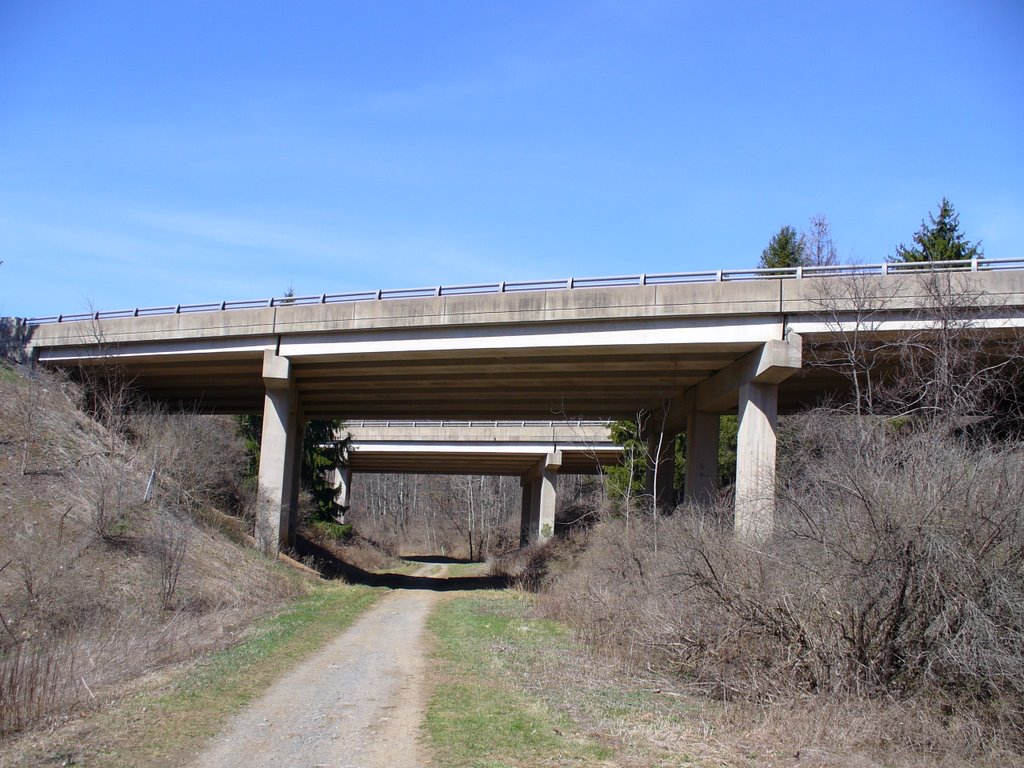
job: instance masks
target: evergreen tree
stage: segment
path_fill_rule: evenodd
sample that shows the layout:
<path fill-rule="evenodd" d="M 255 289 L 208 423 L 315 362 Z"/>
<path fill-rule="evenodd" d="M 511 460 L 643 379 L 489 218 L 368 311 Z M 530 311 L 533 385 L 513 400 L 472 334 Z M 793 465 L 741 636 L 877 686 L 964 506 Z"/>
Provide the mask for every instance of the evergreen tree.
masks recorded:
<path fill-rule="evenodd" d="M 343 465 L 345 441 L 338 442 L 338 435 L 344 428 L 344 423 L 339 420 L 315 420 L 307 422 L 304 434 L 300 475 L 302 487 L 309 492 L 315 505 L 313 513 L 315 519 L 329 521 L 333 520 L 337 510 L 335 503 L 335 488 L 332 482 L 334 471 Z"/>
<path fill-rule="evenodd" d="M 309 492 L 315 504 L 314 517 L 320 520 L 332 520 L 337 510 L 334 502 L 335 490 L 332 484 L 333 471 L 343 465 L 348 438 L 339 441 L 337 437 L 344 429 L 344 422 L 339 420 L 315 420 L 307 423 L 303 437 L 300 479 L 302 488 Z M 248 455 L 247 481 L 255 486 L 258 476 L 262 427 L 262 415 L 245 415 L 237 417 Z"/>
<path fill-rule="evenodd" d="M 929 223 L 922 222 L 920 230 L 914 235 L 912 246 L 898 245 L 894 261 L 907 262 L 968 260 L 984 256 L 980 243 L 969 243 L 959 229 L 959 216 L 948 199 L 943 198 L 939 205 L 938 216 L 932 216 L 929 212 Z"/>
<path fill-rule="evenodd" d="M 772 237 L 768 245 L 762 252 L 759 267 L 772 269 L 805 266 L 807 259 L 805 238 L 797 233 L 792 226 L 787 225 L 780 228 L 779 232 Z"/>
<path fill-rule="evenodd" d="M 646 470 L 646 444 L 640 439 L 639 430 L 635 421 L 617 421 L 612 424 L 610 431 L 612 440 L 615 444 L 623 447 L 624 451 L 622 464 L 605 468 L 606 487 L 610 496 L 621 502 L 629 498 L 638 499 L 644 494 Z"/>

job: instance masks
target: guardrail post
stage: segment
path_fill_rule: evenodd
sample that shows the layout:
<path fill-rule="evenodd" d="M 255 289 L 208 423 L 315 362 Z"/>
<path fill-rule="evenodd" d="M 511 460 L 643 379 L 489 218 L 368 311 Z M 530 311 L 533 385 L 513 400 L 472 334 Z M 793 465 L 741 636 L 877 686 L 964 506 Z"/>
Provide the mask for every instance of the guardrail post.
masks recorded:
<path fill-rule="evenodd" d="M 718 270 L 716 273 L 716 282 L 722 282 L 723 280 L 723 270 Z"/>
<path fill-rule="evenodd" d="M 883 262 L 881 266 L 881 275 L 885 276 L 889 274 L 888 268 L 888 264 L 887 262 Z"/>
<path fill-rule="evenodd" d="M 439 298 L 442 294 L 442 286 L 438 285 L 435 290 L 435 295 Z"/>
<path fill-rule="evenodd" d="M 979 261 L 977 257 L 976 257 L 971 260 L 971 272 L 975 272 L 979 271 Z"/>
<path fill-rule="evenodd" d="M 503 280 L 499 285 L 498 292 L 500 293 L 504 293 L 505 291 L 505 283 Z"/>
<path fill-rule="evenodd" d="M 573 289 L 574 285 L 574 278 L 570 277 L 567 282 L 567 289 Z"/>
<path fill-rule="evenodd" d="M 795 269 L 795 278 L 799 280 L 803 278 L 803 266 L 797 266 Z"/>
<path fill-rule="evenodd" d="M 134 308 L 133 317 L 138 317 L 139 315 L 139 311 L 140 311 L 138 307 Z"/>
<path fill-rule="evenodd" d="M 646 285 L 647 281 L 647 277 L 646 273 L 640 276 L 640 278 L 639 285 L 642 287 Z"/>
<path fill-rule="evenodd" d="M 376 293 L 376 300 L 382 300 L 382 289 L 378 289 Z"/>

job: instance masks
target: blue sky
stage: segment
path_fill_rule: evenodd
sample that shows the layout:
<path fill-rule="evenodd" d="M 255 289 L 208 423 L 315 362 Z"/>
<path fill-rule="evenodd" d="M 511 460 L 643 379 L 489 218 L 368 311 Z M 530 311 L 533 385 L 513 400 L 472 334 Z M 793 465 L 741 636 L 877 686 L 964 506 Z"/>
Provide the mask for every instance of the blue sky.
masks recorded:
<path fill-rule="evenodd" d="M 637 1 L 282 2 L 91 0 L 0 0 L 0 313 L 18 316 L 278 295 L 290 286 L 299 294 L 422 285 L 755 266 L 764 245 L 783 223 L 805 228 L 811 215 L 826 214 L 843 259 L 880 262 L 911 236 L 944 195 L 956 205 L 964 232 L 992 257 L 1024 257 L 1024 2 L 983 2 L 733 3 Z"/>

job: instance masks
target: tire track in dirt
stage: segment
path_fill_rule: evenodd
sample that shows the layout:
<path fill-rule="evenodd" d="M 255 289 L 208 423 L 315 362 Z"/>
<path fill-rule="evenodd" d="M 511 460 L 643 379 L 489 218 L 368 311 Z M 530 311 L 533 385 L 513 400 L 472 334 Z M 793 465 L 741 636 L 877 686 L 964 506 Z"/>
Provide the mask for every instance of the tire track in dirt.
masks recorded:
<path fill-rule="evenodd" d="M 418 768 L 429 765 L 418 739 L 426 701 L 424 643 L 425 623 L 440 594 L 430 589 L 397 590 L 383 598 L 353 625 L 318 652 L 286 674 L 261 697 L 229 721 L 225 729 L 192 764 L 194 768 L 257 768 L 287 765 L 314 768 Z M 428 564 L 416 572 L 417 576 L 443 577 L 446 567 Z"/>

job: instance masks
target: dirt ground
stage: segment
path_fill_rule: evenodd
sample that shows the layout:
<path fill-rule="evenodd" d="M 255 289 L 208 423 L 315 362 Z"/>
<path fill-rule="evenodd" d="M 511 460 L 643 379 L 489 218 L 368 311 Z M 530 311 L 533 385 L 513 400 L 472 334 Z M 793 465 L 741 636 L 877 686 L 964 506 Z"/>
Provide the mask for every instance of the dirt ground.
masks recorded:
<path fill-rule="evenodd" d="M 430 764 L 419 744 L 420 728 L 427 697 L 424 688 L 425 655 L 424 636 L 426 621 L 440 593 L 429 589 L 405 589 L 392 592 L 331 643 L 283 677 L 259 699 L 230 721 L 227 727 L 192 764 L 194 768 L 255 768 L 284 765 L 341 768 L 419 768 Z M 428 564 L 417 570 L 415 576 L 444 577 L 445 565 Z"/>

